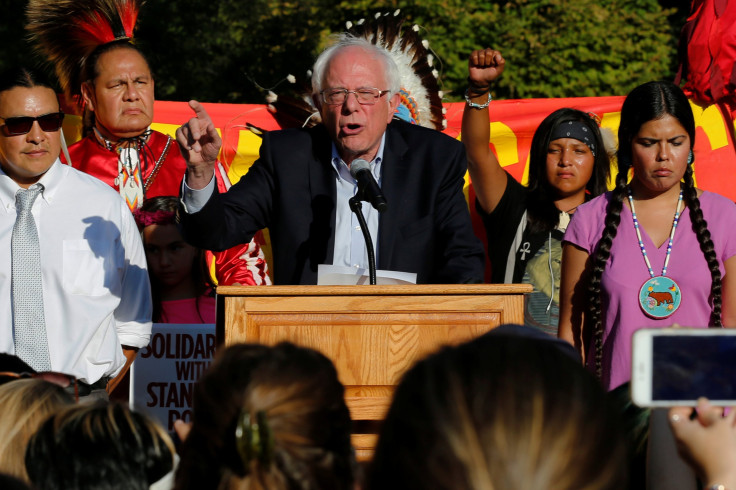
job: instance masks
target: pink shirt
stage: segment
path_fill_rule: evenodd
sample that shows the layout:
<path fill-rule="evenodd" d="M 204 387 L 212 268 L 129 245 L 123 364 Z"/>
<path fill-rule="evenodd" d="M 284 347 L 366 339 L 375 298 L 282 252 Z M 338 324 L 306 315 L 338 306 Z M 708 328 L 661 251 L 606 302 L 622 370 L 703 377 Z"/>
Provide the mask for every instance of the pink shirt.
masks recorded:
<path fill-rule="evenodd" d="M 642 285 L 650 277 L 639 246 L 630 209 L 624 204 L 617 235 L 612 242 L 611 256 L 603 273 L 601 287 L 604 328 L 603 341 L 603 384 L 609 391 L 631 379 L 631 339 L 634 331 L 646 327 L 668 327 L 675 323 L 685 326 L 704 327 L 708 325 L 711 313 L 709 299 L 711 288 L 711 274 L 692 228 L 689 211 L 683 211 L 675 235 L 667 275 L 679 285 L 683 299 L 678 310 L 668 318 L 656 320 L 645 315 L 639 303 L 638 294 Z M 701 207 L 713 241 L 721 272 L 724 273 L 723 262 L 736 254 L 736 205 L 725 197 L 705 191 L 700 198 Z M 611 197 L 610 191 L 579 207 L 566 231 L 564 241 L 578 246 L 592 255 L 603 232 L 605 209 Z M 660 274 L 666 257 L 667 241 L 658 250 L 642 227 L 642 239 L 656 276 Z M 593 343 L 588 348 L 588 369 L 595 370 Z"/>
<path fill-rule="evenodd" d="M 214 297 L 205 295 L 198 298 L 192 298 L 179 300 L 161 301 L 161 323 L 180 324 L 215 324 L 215 309 L 216 301 Z"/>

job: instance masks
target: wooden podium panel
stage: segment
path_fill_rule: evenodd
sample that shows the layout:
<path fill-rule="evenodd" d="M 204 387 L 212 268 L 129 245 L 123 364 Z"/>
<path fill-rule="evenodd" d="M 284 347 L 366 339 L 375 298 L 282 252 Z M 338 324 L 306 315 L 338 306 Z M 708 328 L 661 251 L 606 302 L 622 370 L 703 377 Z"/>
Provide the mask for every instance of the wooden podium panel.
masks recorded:
<path fill-rule="evenodd" d="M 319 350 L 334 362 L 340 379 L 346 388 L 346 401 L 354 421 L 381 421 L 389 405 L 394 387 L 406 370 L 418 360 L 442 346 L 456 344 L 472 339 L 503 323 L 523 323 L 524 294 L 532 291 L 529 285 L 485 285 L 329 286 L 277 286 L 255 287 L 228 286 L 218 287 L 218 341 L 228 344 L 243 342 L 270 344 L 287 341 Z M 375 441 L 375 435 L 356 435 L 353 441 L 360 456 L 368 456 Z"/>

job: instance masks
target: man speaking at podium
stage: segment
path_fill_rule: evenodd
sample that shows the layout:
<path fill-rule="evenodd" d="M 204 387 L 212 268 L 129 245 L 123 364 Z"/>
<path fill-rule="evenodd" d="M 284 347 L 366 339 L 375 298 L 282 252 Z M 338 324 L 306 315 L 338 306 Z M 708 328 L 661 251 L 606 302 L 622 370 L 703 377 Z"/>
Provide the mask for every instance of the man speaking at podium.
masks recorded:
<path fill-rule="evenodd" d="M 185 239 L 199 247 L 218 251 L 249 240 L 260 228 L 270 228 L 274 256 L 273 271 L 275 284 L 316 284 L 318 264 L 368 268 L 366 246 L 359 226 L 347 203 L 358 188 L 348 169 L 355 160 L 365 160 L 388 205 L 382 214 L 365 202 L 363 208 L 376 253 L 378 269 L 417 273 L 417 283 L 482 283 L 484 268 L 484 252 L 480 241 L 475 237 L 462 189 L 467 165 L 463 144 L 437 131 L 391 119 L 399 102 L 399 77 L 397 67 L 387 51 L 361 38 L 344 36 L 319 56 L 312 71 L 313 98 L 323 122 L 311 129 L 290 129 L 265 133 L 258 159 L 244 177 L 226 193 L 219 194 L 213 179 L 214 165 L 221 143 L 209 116 L 196 101 L 189 102 L 196 116 L 177 130 L 177 138 L 188 165 L 182 193 L 180 220 Z"/>

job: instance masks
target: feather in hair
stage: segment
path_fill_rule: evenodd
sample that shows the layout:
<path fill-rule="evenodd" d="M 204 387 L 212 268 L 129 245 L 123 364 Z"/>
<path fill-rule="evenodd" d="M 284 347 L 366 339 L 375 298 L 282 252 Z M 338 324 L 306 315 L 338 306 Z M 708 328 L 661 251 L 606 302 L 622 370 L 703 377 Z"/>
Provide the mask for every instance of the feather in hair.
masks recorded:
<path fill-rule="evenodd" d="M 136 22 L 143 0 L 30 0 L 26 9 L 27 22 L 26 28 L 36 49 L 45 55 L 54 66 L 61 85 L 66 93 L 74 96 L 80 94 L 81 80 L 86 60 L 98 46 L 119 40 L 132 39 Z"/>
<path fill-rule="evenodd" d="M 401 101 L 397 117 L 440 131 L 446 128 L 445 111 L 442 105 L 442 93 L 439 89 L 436 70 L 432 68 L 435 58 L 429 51 L 427 41 L 421 39 L 418 26 L 414 25 L 409 29 L 403 29 L 403 19 L 398 16 L 399 10 L 392 14 L 378 14 L 371 20 L 361 19 L 355 22 L 346 22 L 347 30 L 342 36 L 362 37 L 387 50 L 393 58 L 399 69 L 401 89 L 400 93 Z M 310 127 L 319 123 L 318 113 L 310 97 L 311 87 L 304 86 L 302 98 L 279 96 L 276 100 L 268 101 L 274 108 L 274 114 L 284 127 L 293 127 L 299 125 Z"/>
<path fill-rule="evenodd" d="M 395 14 L 380 16 L 373 21 L 355 25 L 348 29 L 347 34 L 357 37 L 362 37 L 384 48 L 390 53 L 399 69 L 401 88 L 401 106 L 398 111 L 407 115 L 417 124 L 442 131 L 444 124 L 444 118 L 441 97 L 436 72 L 432 67 L 434 57 L 428 50 L 428 43 L 419 34 L 417 26 L 407 29 L 403 29 L 404 20 Z"/>

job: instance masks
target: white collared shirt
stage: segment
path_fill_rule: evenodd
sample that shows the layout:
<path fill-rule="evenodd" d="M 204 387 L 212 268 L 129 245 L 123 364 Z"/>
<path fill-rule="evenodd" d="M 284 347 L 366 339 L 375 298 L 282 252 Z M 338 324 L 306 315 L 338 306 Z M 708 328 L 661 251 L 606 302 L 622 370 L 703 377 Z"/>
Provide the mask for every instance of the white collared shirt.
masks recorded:
<path fill-rule="evenodd" d="M 336 210 L 335 237 L 333 259 L 332 265 L 345 266 L 368 269 L 367 251 L 365 245 L 365 241 L 356 216 L 349 207 L 349 199 L 357 193 L 357 182 L 350 174 L 348 167 L 341 159 L 333 142 L 331 163 L 335 171 L 336 187 Z M 215 175 L 204 188 L 197 190 L 190 188 L 186 182 L 186 178 L 182 182 L 182 197 L 181 201 L 186 212 L 192 214 L 198 212 L 205 206 L 215 189 Z M 362 210 L 367 223 L 374 249 L 376 264 L 378 264 L 378 247 L 379 213 L 369 202 L 362 202 Z M 382 165 L 385 142 L 385 133 L 384 133 L 376 156 L 370 163 L 371 172 L 379 186 L 381 185 Z"/>
<path fill-rule="evenodd" d="M 119 372 L 125 361 L 121 345 L 144 348 L 150 340 L 152 310 L 149 280 L 141 238 L 131 213 L 119 195 L 103 182 L 65 165 L 57 160 L 38 182 L 44 186 L 42 194 L 34 201 L 32 212 L 39 234 L 45 322 L 52 370 L 71 374 L 88 383 L 94 383 L 104 376 L 113 376 Z M 0 169 L 0 326 L 0 352 L 14 353 L 11 289 L 11 246 L 12 230 L 16 219 L 15 194 L 21 188 Z"/>
<path fill-rule="evenodd" d="M 348 201 L 356 194 L 358 189 L 357 182 L 352 176 L 346 163 L 340 157 L 333 142 L 332 147 L 332 165 L 335 170 L 336 182 L 336 215 L 333 265 L 368 269 L 368 261 L 365 240 L 356 214 L 350 209 Z M 378 263 L 378 248 L 379 212 L 368 202 L 362 202 L 362 211 L 367 224 L 374 250 L 376 263 Z M 370 162 L 370 171 L 380 188 L 381 182 L 381 172 L 384 150 L 385 136 L 384 132 L 376 157 Z"/>

